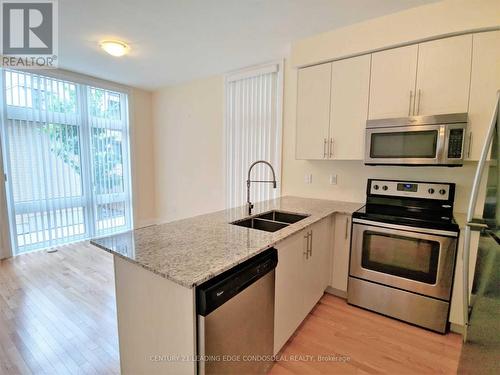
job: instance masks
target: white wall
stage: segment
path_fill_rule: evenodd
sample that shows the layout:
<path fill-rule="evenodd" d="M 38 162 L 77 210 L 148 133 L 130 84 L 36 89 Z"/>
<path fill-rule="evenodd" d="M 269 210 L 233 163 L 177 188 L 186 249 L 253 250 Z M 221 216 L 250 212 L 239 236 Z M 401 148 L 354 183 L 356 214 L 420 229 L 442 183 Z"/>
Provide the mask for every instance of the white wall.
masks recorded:
<path fill-rule="evenodd" d="M 446 34 L 500 26 L 500 0 L 451 0 L 415 8 L 300 40 L 294 43 L 290 59 L 285 63 L 282 186 L 282 194 L 364 202 L 367 177 L 399 178 L 417 180 L 449 181 L 457 183 L 456 211 L 462 212 L 466 210 L 466 203 L 473 176 L 475 163 L 467 163 L 462 168 L 437 168 L 365 167 L 362 161 L 295 161 L 295 124 L 297 71 L 295 67 L 362 53 L 376 49 Z M 223 164 L 223 76 L 217 76 L 159 90 L 153 94 L 153 104 L 155 136 L 156 194 L 157 214 L 159 221 L 168 221 L 223 208 L 224 197 Z M 305 184 L 303 176 L 307 173 L 313 174 L 313 184 Z M 332 173 L 337 175 L 338 185 L 329 185 L 329 177 Z"/>
<path fill-rule="evenodd" d="M 496 28 L 500 27 L 500 0 L 448 0 L 417 7 L 406 10 L 309 37 L 294 42 L 292 46 L 291 60 L 294 66 L 303 66 L 369 52 L 374 50 L 446 35 L 479 29 Z"/>
<path fill-rule="evenodd" d="M 223 113 L 224 83 L 222 75 L 188 83 L 164 88 L 153 93 L 153 106 L 155 157 L 156 197 L 157 217 L 159 222 L 171 221 L 224 208 L 224 177 L 223 162 L 224 158 L 223 139 Z"/>
<path fill-rule="evenodd" d="M 154 141 L 152 107 L 152 93 L 150 92 L 138 89 L 133 89 L 130 95 L 130 138 L 132 181 L 133 196 L 134 218 L 134 227 L 137 228 L 150 225 L 156 222 L 155 190 L 155 176 Z"/>

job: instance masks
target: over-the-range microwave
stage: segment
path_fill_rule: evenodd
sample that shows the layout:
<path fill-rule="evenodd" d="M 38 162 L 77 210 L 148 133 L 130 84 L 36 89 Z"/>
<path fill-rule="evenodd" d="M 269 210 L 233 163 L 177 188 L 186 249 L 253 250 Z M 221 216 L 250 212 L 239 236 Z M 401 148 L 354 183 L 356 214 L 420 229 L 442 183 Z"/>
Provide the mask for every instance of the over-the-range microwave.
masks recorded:
<path fill-rule="evenodd" d="M 366 125 L 365 160 L 365 165 L 396 165 L 419 166 L 445 166 L 454 167 L 463 165 L 466 132 L 468 120 L 467 113 L 440 115 L 368 120 Z"/>

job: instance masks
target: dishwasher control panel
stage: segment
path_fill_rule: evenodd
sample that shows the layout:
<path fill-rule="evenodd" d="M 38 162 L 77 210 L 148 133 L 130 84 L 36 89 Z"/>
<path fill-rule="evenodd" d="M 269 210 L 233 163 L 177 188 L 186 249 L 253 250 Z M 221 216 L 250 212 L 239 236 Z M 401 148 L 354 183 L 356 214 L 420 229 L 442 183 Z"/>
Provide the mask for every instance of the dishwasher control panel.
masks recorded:
<path fill-rule="evenodd" d="M 196 307 L 198 315 L 206 316 L 258 280 L 273 270 L 277 266 L 278 258 L 276 249 L 271 248 L 204 283 L 197 287 L 196 294 Z"/>

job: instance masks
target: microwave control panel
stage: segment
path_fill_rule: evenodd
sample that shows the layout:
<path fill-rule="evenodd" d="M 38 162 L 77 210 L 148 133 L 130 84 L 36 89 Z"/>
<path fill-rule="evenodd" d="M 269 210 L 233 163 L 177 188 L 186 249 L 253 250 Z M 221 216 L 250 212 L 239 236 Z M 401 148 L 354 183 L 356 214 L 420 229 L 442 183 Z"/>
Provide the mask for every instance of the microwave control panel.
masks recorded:
<path fill-rule="evenodd" d="M 452 129 L 449 131 L 448 146 L 448 152 L 447 157 L 450 159 L 461 159 L 462 157 L 463 146 L 464 134 L 464 129 Z"/>

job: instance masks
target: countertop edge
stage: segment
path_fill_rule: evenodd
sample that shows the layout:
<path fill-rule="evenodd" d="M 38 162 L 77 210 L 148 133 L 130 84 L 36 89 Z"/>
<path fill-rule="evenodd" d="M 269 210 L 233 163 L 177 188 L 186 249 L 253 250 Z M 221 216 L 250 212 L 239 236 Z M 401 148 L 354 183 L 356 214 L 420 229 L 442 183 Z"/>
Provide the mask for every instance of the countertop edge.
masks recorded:
<path fill-rule="evenodd" d="M 310 226 L 334 214 L 341 214 L 352 215 L 353 211 L 333 209 L 332 210 L 323 214 L 312 216 L 305 226 L 299 222 L 292 224 L 286 228 L 294 230 L 284 237 L 263 246 L 248 256 L 242 257 L 237 261 L 219 269 L 218 271 L 194 280 L 190 283 L 187 283 L 183 280 L 175 278 L 168 274 L 160 272 L 142 263 L 135 261 L 131 258 L 95 242 L 99 240 L 98 238 L 89 240 L 91 244 L 113 255 L 125 260 L 157 275 L 173 282 L 181 286 L 191 289 L 196 287 L 211 279 L 257 255 L 269 248 L 274 246 L 293 235 Z M 341 202 L 343 203 L 356 205 L 359 204 L 358 208 L 362 207 L 365 203 L 353 202 Z"/>

